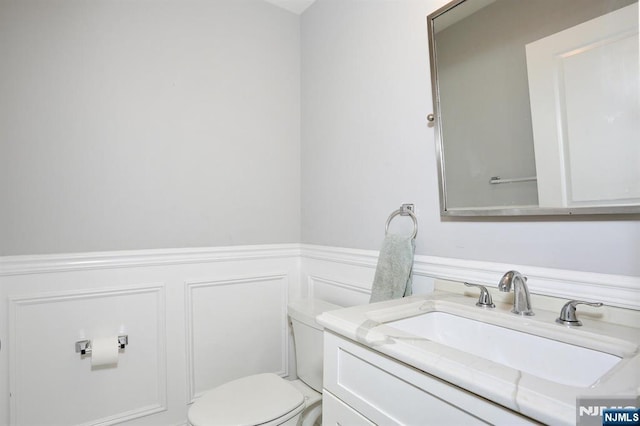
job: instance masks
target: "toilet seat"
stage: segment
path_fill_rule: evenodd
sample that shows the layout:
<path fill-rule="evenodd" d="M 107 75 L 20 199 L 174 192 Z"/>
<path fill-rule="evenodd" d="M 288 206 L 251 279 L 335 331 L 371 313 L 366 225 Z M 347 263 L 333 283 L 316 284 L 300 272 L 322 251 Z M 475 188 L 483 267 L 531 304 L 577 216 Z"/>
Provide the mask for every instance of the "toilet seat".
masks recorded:
<path fill-rule="evenodd" d="M 285 380 L 274 374 L 268 373 L 249 376 L 226 383 L 203 394 L 189 409 L 188 416 L 190 424 L 196 426 L 219 425 L 233 425 L 240 426 L 280 424 L 300 413 L 305 407 L 304 395 Z"/>

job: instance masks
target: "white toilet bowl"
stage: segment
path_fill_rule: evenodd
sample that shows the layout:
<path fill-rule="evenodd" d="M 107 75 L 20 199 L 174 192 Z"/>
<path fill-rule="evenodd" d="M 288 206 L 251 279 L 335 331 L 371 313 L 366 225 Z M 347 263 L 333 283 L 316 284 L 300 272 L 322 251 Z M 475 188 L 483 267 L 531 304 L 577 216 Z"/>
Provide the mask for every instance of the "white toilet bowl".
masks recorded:
<path fill-rule="evenodd" d="M 298 423 L 299 426 L 321 426 L 322 406 L 321 404 L 322 400 L 322 394 L 313 389 L 300 380 L 295 380 L 293 381 L 287 381 L 287 383 L 292 385 L 302 393 L 305 399 L 305 407 L 300 416 Z"/>
<path fill-rule="evenodd" d="M 259 374 L 245 377 L 229 382 L 208 391 L 192 404 L 188 412 L 189 424 L 195 426 L 273 426 L 277 425 L 294 426 L 319 426 L 321 417 L 322 363 L 322 327 L 315 322 L 315 317 L 325 311 L 337 309 L 341 307 L 321 300 L 308 299 L 291 304 L 288 309 L 293 325 L 298 374 L 301 380 L 288 381 L 272 373 Z"/>

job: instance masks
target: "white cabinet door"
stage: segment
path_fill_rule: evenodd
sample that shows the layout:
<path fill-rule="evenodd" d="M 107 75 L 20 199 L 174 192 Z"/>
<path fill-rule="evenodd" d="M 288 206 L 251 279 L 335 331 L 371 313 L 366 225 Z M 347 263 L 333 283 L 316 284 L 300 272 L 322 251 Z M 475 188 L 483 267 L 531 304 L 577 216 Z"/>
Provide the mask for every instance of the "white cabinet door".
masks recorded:
<path fill-rule="evenodd" d="M 540 207 L 561 207 L 640 203 L 640 120 L 638 56 L 638 4 L 636 3 L 608 14 L 528 44 L 526 50 L 539 198 Z"/>

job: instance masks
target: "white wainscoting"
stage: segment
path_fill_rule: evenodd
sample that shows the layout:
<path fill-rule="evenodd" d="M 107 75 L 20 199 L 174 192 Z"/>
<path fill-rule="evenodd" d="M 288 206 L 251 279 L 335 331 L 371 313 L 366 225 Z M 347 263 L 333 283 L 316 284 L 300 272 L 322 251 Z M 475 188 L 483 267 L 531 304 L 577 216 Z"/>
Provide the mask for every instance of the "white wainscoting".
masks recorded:
<path fill-rule="evenodd" d="M 286 310 L 288 299 L 299 297 L 299 244 L 219 248 L 156 250 L 41 256 L 0 257 L 0 420 L 0 425 L 104 425 L 115 424 L 142 425 L 185 425 L 188 404 L 205 390 L 228 380 L 255 373 L 270 372 L 286 376 L 292 371 Z M 91 359 L 75 352 L 75 341 L 126 334 L 130 344 L 119 353 L 117 367 L 91 369 Z"/>
<path fill-rule="evenodd" d="M 613 275 L 518 265 L 417 255 L 414 260 L 413 275 L 413 287 L 415 295 L 433 291 L 434 279 L 478 283 L 495 288 L 503 274 L 509 270 L 515 269 L 528 277 L 528 285 L 531 293 L 561 298 L 599 301 L 611 306 L 640 310 L 640 277 Z M 302 266 L 301 273 L 302 294 L 310 296 L 315 295 L 344 306 L 348 306 L 368 302 L 378 256 L 378 251 L 307 245 L 301 245 Z"/>
<path fill-rule="evenodd" d="M 188 405 L 208 388 L 235 377 L 269 371 L 285 376 L 294 372 L 290 335 L 286 319 L 287 300 L 303 297 L 317 297 L 345 306 L 368 303 L 378 255 L 377 251 L 294 244 L 73 254 L 69 255 L 2 257 L 0 261 L 0 410 L 0 425 L 61 424 L 107 425 L 117 423 L 133 425 L 185 425 Z M 640 310 L 640 278 L 416 255 L 414 266 L 414 293 L 430 293 L 436 279 L 473 282 L 495 287 L 503 273 L 514 268 L 529 277 L 529 287 L 533 293 L 563 298 L 599 301 L 614 306 Z M 123 333 L 129 334 L 129 346 L 120 353 L 118 367 L 91 371 L 90 360 L 75 353 L 75 340 Z"/>
<path fill-rule="evenodd" d="M 10 327 L 9 336 L 9 374 L 11 393 L 11 424 L 42 425 L 51 423 L 53 418 L 57 424 L 74 424 L 117 423 L 167 410 L 166 390 L 167 376 L 166 360 L 165 293 L 164 285 L 137 285 L 121 289 L 55 292 L 9 298 Z M 131 344 L 119 353 L 117 368 L 91 368 L 91 358 L 75 352 L 75 341 L 119 335 L 131 336 Z"/>
<path fill-rule="evenodd" d="M 187 354 L 189 403 L 200 396 L 202 392 L 239 377 L 268 371 L 284 376 L 288 376 L 288 355 L 289 335 L 287 328 L 288 273 L 284 272 L 272 275 L 258 276 L 252 275 L 218 280 L 186 282 L 186 314 Z"/>

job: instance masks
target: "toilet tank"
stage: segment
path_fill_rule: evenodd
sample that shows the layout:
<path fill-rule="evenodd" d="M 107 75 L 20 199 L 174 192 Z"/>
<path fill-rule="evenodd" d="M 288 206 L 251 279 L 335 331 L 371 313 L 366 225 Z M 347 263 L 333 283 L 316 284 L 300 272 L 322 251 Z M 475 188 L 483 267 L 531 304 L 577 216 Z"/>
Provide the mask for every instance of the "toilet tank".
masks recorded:
<path fill-rule="evenodd" d="M 299 378 L 309 386 L 319 392 L 322 392 L 323 358 L 323 327 L 317 323 L 315 318 L 323 312 L 342 308 L 340 306 L 318 299 L 305 299 L 293 302 L 288 305 L 288 313 L 292 323 L 295 349 L 297 374 Z"/>

